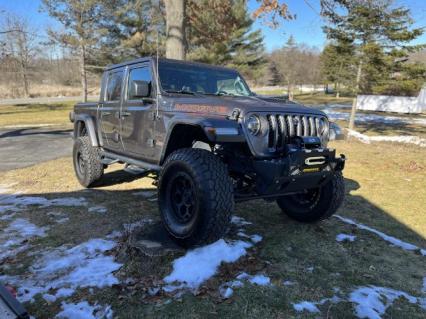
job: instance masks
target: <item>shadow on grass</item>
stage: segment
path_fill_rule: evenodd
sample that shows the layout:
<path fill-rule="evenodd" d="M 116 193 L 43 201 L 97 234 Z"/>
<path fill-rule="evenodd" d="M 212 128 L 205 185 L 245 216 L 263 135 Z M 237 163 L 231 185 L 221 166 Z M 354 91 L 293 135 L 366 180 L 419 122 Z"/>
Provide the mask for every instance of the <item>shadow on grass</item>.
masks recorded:
<path fill-rule="evenodd" d="M 255 232 L 264 236 L 264 240 L 243 260 L 225 267 L 226 271 L 219 273 L 214 280 L 215 285 L 209 284 L 205 289 L 210 293 L 191 297 L 152 309 L 147 303 L 141 301 L 139 292 L 122 297 L 127 288 L 114 289 L 99 297 L 113 306 L 115 315 L 125 318 L 144 314 L 148 316 L 202 317 L 207 313 L 218 313 L 226 317 L 257 317 L 263 312 L 263 318 L 274 318 L 296 314 L 290 303 L 302 300 L 316 300 L 328 295 L 335 286 L 346 289 L 369 284 L 404 290 L 414 295 L 421 295 L 422 257 L 390 245 L 377 236 L 332 218 L 322 223 L 307 225 L 294 222 L 283 216 L 275 204 L 259 200 L 237 205 L 235 214 L 254 223 L 248 227 L 251 233 Z M 136 221 L 148 217 L 154 220 L 152 227 L 148 225 L 144 234 L 137 234 L 138 239 L 156 241 L 169 240 L 166 233 L 159 223 L 157 203 L 134 193 L 153 189 L 106 190 L 100 186 L 93 189 L 68 192 L 29 194 L 24 196 L 41 196 L 51 199 L 65 197 L 85 197 L 89 206 L 102 205 L 108 208 L 107 214 L 93 214 L 81 208 L 62 208 L 62 212 L 68 212 L 71 219 L 67 225 L 59 225 L 57 229 L 49 232 L 49 237 L 58 237 L 50 241 L 44 239 L 50 247 L 67 243 L 76 244 L 92 238 L 105 236 L 115 230 L 121 230 L 123 224 Z M 425 239 L 391 216 L 384 210 L 360 196 L 350 194 L 361 186 L 356 180 L 346 179 L 346 198 L 339 214 L 375 228 L 385 233 L 424 248 Z M 254 269 L 269 274 L 274 280 L 275 288 L 267 290 L 255 287 L 249 289 L 241 288 L 231 302 L 219 301 L 212 296 L 218 289 L 216 283 L 232 280 L 242 271 L 246 270 L 247 263 Z M 137 269 L 146 269 L 143 263 L 149 264 L 149 276 L 157 276 L 159 281 L 170 266 L 171 260 L 164 259 L 140 258 L 123 268 L 132 270 L 131 275 L 142 280 L 148 273 Z M 122 171 L 105 174 L 102 185 L 107 186 L 131 181 L 139 177 Z M 350 317 L 354 315 L 351 306 L 337 306 L 332 309 L 319 307 L 322 313 L 336 317 Z M 336 243 L 335 236 L 340 232 L 357 234 L 358 239 L 352 243 Z M 423 313 L 413 310 L 404 304 L 402 315 L 408 311 L 410 318 L 421 318 Z M 289 278 L 299 283 L 292 290 L 279 284 L 284 280 Z M 37 312 L 39 318 L 44 318 L 44 314 L 38 310 L 42 305 L 38 303 L 29 308 Z M 40 211 L 32 212 L 32 217 L 44 219 Z M 402 312 L 398 307 L 393 313 L 395 318 Z M 315 265 L 313 275 L 305 270 Z M 46 310 L 50 305 L 43 304 Z M 141 291 L 148 287 L 140 287 Z"/>
<path fill-rule="evenodd" d="M 34 126 L 36 127 L 29 128 L 17 129 L 5 132 L 5 133 L 0 134 L 0 138 L 13 137 L 31 136 L 35 135 L 39 135 L 44 134 L 42 135 L 65 136 L 69 136 L 70 132 L 72 132 L 72 129 L 65 129 L 55 130 L 39 128 L 40 127 Z"/>

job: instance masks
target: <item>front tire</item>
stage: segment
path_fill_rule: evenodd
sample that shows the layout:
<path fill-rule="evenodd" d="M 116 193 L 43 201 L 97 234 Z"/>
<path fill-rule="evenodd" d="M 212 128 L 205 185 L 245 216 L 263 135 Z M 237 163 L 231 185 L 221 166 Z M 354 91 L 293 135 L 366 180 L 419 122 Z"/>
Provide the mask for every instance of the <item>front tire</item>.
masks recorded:
<path fill-rule="evenodd" d="M 103 176 L 104 168 L 101 159 L 100 152 L 99 148 L 92 146 L 90 141 L 89 136 L 81 136 L 75 140 L 73 151 L 73 161 L 75 173 L 77 178 L 81 185 L 87 188 L 93 186 Z"/>
<path fill-rule="evenodd" d="M 284 196 L 277 199 L 277 203 L 283 212 L 291 218 L 300 222 L 311 223 L 331 217 L 343 203 L 345 189 L 344 186 L 344 179 L 341 172 L 335 172 L 330 180 L 326 184 L 321 187 L 316 189 L 308 190 L 307 193 Z"/>
<path fill-rule="evenodd" d="M 229 227 L 231 215 L 234 208 L 233 187 L 226 166 L 216 157 L 212 153 L 202 149 L 181 149 L 172 153 L 167 159 L 160 174 L 158 190 L 160 211 L 163 223 L 172 238 L 180 245 L 186 247 L 211 243 L 223 237 Z"/>

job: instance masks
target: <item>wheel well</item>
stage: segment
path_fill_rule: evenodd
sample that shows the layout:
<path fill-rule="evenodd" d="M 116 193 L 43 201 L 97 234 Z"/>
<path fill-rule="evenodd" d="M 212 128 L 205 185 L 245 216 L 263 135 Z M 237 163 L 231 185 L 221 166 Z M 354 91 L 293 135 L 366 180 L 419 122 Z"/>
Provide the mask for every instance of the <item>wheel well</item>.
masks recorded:
<path fill-rule="evenodd" d="M 167 146 L 166 151 L 162 160 L 162 162 L 173 152 L 178 149 L 184 148 L 188 148 L 192 147 L 194 142 L 199 141 L 206 143 L 210 143 L 204 132 L 201 127 L 193 125 L 183 124 L 177 124 L 173 129 L 170 135 Z"/>
<path fill-rule="evenodd" d="M 88 135 L 88 134 L 85 122 L 83 121 L 79 121 L 77 122 L 76 133 L 76 137 L 84 136 Z"/>

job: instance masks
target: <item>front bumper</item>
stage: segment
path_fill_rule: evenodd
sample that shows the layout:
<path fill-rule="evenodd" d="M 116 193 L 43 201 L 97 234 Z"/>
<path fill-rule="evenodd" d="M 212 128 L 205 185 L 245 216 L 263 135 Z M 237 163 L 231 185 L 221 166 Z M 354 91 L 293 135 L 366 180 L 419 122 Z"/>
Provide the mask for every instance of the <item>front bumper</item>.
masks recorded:
<path fill-rule="evenodd" d="M 279 196 L 294 193 L 301 192 L 305 190 L 319 187 L 326 183 L 336 171 L 343 171 L 345 163 L 345 156 L 341 154 L 339 158 L 335 156 L 335 150 L 326 148 L 324 149 L 320 148 L 318 149 L 300 149 L 289 152 L 287 156 L 278 159 L 260 160 L 254 160 L 253 165 L 256 175 L 256 192 L 261 196 Z"/>

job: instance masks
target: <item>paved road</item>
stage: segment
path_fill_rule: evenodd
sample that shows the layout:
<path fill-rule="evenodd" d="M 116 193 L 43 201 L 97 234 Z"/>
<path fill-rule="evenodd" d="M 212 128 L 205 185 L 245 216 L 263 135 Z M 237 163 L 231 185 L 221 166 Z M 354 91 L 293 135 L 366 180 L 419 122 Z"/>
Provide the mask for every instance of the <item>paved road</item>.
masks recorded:
<path fill-rule="evenodd" d="M 30 166 L 42 162 L 66 156 L 70 156 L 72 152 L 72 146 L 71 129 L 65 129 L 50 127 L 52 128 L 18 128 L 7 130 L 0 130 L 0 171 L 3 171 Z"/>
<path fill-rule="evenodd" d="M 74 101 L 81 101 L 81 96 L 76 96 L 78 97 L 49 97 L 29 98 L 7 99 L 0 99 L 0 105 L 8 105 L 29 104 L 36 104 L 61 102 Z M 98 100 L 98 96 L 88 96 L 88 100 L 90 101 L 94 101 Z"/>

